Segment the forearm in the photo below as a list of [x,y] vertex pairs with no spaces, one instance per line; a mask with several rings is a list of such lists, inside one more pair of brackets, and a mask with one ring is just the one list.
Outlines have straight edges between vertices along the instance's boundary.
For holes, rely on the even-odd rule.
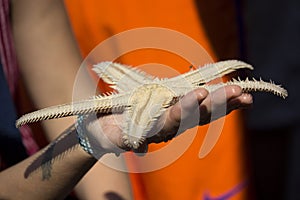
[[[24,1],[20,0],[12,0],[12,21],[16,52],[21,73],[31,99],[37,108],[42,108],[52,105],[64,103],[72,101],[72,96],[73,86],[77,71],[80,65],[82,60],[71,30],[62,0],[28,0]],[[52,139],[56,138],[58,133],[62,132],[65,128],[67,124],[71,124],[71,119],[64,119],[54,123],[51,121],[44,123],[48,138]]]
[[96,162],[97,160],[85,152],[78,144],[75,129],[69,130],[63,134],[64,136],[59,138],[44,149],[33,156],[14,166],[0,173],[0,199],[62,199],[71,192],[74,187],[79,181]]
[[[77,71],[82,61],[82,60],[72,33],[64,7],[62,0],[12,0],[12,18],[15,43],[20,69],[23,78],[30,96],[33,102],[37,108],[43,108],[48,106],[70,102],[72,101],[73,86]],[[125,187],[115,187],[114,182],[116,180],[121,183],[126,183],[130,194],[130,184],[127,175],[112,170],[108,171],[105,166],[97,165],[96,169],[78,186],[80,192],[79,197],[91,196],[96,192],[95,199],[99,199],[99,188],[109,191],[115,191],[119,193],[119,189],[123,191]],[[61,120],[43,122],[48,139],[53,139],[70,124],[74,122],[72,118],[59,119]],[[89,88],[84,86],[89,84],[90,78],[83,79],[82,77],[79,84],[85,89],[81,91],[84,92]],[[94,190],[90,188],[95,184],[95,180],[98,188]],[[70,166],[77,166],[77,164],[72,164],[67,167],[68,171]],[[102,181],[105,177],[105,182],[98,180],[100,176]],[[71,153],[76,153],[77,150]],[[127,191],[121,193],[126,193]]]

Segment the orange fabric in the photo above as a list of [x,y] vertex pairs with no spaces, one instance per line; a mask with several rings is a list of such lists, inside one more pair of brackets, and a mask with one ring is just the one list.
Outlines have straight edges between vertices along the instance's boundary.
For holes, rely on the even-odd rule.
[[[243,164],[241,143],[242,139],[241,134],[241,129],[238,112],[235,112],[226,117],[222,133],[219,140],[210,154],[201,160],[198,156],[200,147],[206,132],[209,126],[200,127],[196,136],[192,143],[182,156],[170,165],[157,171],[131,175],[135,198],[136,199],[209,199],[204,197],[206,193],[214,197],[225,193],[244,181],[246,177]],[[85,56],[98,44],[109,37],[121,32],[134,28],[143,27],[162,27],[172,29],[188,35],[199,43],[216,59],[213,52],[206,35],[194,4],[193,0],[187,0],[183,1],[177,0],[168,1],[154,0],[150,1],[130,0],[123,1],[119,0],[110,1],[88,0],[83,1],[69,0],[65,0],[67,7],[76,36],[83,54]],[[188,71],[191,63],[170,53],[156,50],[147,49],[131,52],[121,57],[122,62],[134,66],[152,62],[161,63],[172,67],[178,72],[182,73]],[[129,156],[129,167],[148,164],[136,162]],[[245,189],[230,199],[244,199]],[[149,150],[153,151],[167,144],[160,144],[158,145],[151,145]],[[175,139],[180,140],[185,137],[185,134]],[[148,160],[149,164],[156,160]],[[166,159],[162,157],[159,159]]]

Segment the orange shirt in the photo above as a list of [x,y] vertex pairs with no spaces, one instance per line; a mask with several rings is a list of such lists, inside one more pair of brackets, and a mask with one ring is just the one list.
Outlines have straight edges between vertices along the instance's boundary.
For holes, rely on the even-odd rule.
[[[187,149],[175,161],[160,169],[153,171],[141,173],[131,173],[135,199],[209,199],[209,197],[220,197],[226,195],[233,197],[229,199],[244,199],[245,191],[244,182],[246,178],[242,156],[242,127],[238,112],[233,112],[225,118],[224,125],[222,119],[212,125],[208,125],[190,130],[186,133],[175,138],[174,146],[161,155],[142,159],[128,156],[128,167],[137,169],[163,161],[168,160],[186,141]],[[181,0],[164,1],[158,0],[147,1],[129,0],[124,1],[118,0],[109,1],[89,0],[82,1],[66,0],[66,4],[77,39],[83,55],[87,56],[92,49],[101,42],[114,35],[133,28],[152,27],[161,27],[175,30],[188,36],[203,46],[215,61],[217,59],[211,47],[199,16],[192,0],[179,1]],[[119,56],[117,60],[134,66],[143,65],[154,62],[172,67],[178,74],[188,71],[192,63],[176,54],[160,50],[148,49],[136,50]],[[199,159],[199,151],[207,131],[216,132],[222,130],[219,140],[209,154],[203,158]],[[149,152],[155,152],[171,144],[169,143],[150,145]],[[159,69],[146,67],[150,72],[155,74]],[[118,45],[117,40],[115,46],[106,51],[117,51]],[[207,62],[211,58],[205,58]],[[174,45],[178,41],[174,40]]]

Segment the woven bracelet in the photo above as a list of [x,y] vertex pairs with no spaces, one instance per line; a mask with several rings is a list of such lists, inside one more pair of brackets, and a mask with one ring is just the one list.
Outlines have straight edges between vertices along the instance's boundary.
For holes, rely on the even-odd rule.
[[93,155],[93,150],[91,146],[87,136],[86,135],[87,131],[85,127],[85,122],[86,116],[82,115],[79,115],[76,123],[75,124],[78,140],[80,145],[83,149],[83,150],[87,152],[88,154]]

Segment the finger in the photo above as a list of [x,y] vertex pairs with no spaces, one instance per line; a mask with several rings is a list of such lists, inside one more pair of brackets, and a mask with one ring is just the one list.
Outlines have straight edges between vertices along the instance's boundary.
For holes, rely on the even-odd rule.
[[203,102],[208,95],[208,91],[203,88],[198,88],[191,92],[190,92],[183,97],[180,101],[181,102],[176,103],[170,110],[169,114],[169,118],[171,121],[175,120],[173,121],[179,122],[184,118],[190,113],[197,109],[199,105]]
[[221,117],[226,115],[227,113],[227,104],[234,99],[239,98],[242,94],[242,89],[238,86],[225,86],[209,94],[207,98],[201,103],[200,108],[200,125],[206,124]]
[[[196,125],[198,124],[199,114],[195,117],[193,114],[195,110],[199,110],[199,106],[205,99],[208,95],[208,91],[207,90],[203,88],[198,88],[200,89],[195,89],[194,91],[190,92],[186,95],[177,103],[168,110],[167,114],[166,123],[167,127],[166,128],[172,129],[173,127],[173,133],[177,127],[178,128],[181,123],[181,129],[186,129]],[[189,119],[194,119],[192,120],[187,120]],[[196,121],[193,123],[191,122]]]
[[[156,143],[169,140],[179,133],[184,131],[183,127],[180,125],[185,124],[185,118],[187,118],[190,114],[192,109],[198,109],[199,104],[207,97],[208,93],[207,89],[202,88],[198,89],[193,90],[195,91],[190,92],[186,95],[178,102],[167,110],[160,118],[158,121],[159,121],[156,126],[159,128],[154,128],[154,130],[160,130],[158,131],[154,131],[158,133],[148,138],[147,139],[149,143]],[[197,115],[196,119],[199,120],[199,115]],[[179,128],[180,126],[181,130],[179,132]],[[198,120],[197,123],[194,126],[198,124]]]
[[232,99],[228,102],[227,107],[227,113],[229,113],[236,109],[247,109],[252,107],[253,102],[253,98],[251,94],[247,93],[244,93],[238,97]]

